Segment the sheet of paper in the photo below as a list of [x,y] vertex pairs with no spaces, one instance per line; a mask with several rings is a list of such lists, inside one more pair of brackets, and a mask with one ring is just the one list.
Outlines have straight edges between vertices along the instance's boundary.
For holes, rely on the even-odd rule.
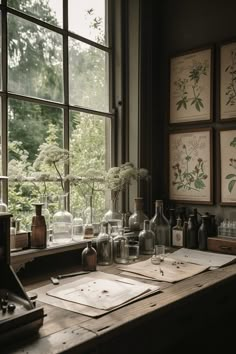
[[[47,291],[48,292],[54,289],[58,289],[58,285],[54,285],[50,282],[49,284],[33,290],[38,294],[38,300],[45,303],[64,309],[82,314],[87,316],[94,317],[99,317],[108,313],[112,310],[107,310],[95,308],[85,305],[65,300],[52,296],[47,295]],[[89,274],[90,281],[97,279],[108,279],[113,280],[118,279],[125,280],[126,278],[118,275],[110,274],[99,271],[97,271]],[[141,299],[147,296],[158,293],[160,290],[160,286],[156,285],[152,285],[148,284],[150,291],[143,294],[125,303],[120,305],[113,309],[113,310],[133,302]],[[86,284],[88,275],[82,275],[76,277],[80,282],[80,284]],[[71,282],[71,278],[66,278],[62,280],[61,279],[60,284],[65,285],[65,287],[70,287]],[[127,278],[129,282],[133,282],[135,285],[137,281],[133,279]]]
[[119,266],[119,269],[124,270],[122,271],[134,273],[155,279],[160,281],[171,282],[176,282],[187,278],[200,273],[208,269],[208,266],[198,265],[176,260],[169,257],[165,257],[164,261],[159,264],[160,265],[155,265],[151,263],[151,258],[147,260],[142,262],[138,262],[130,265],[123,266]]
[[139,282],[134,283],[132,280],[126,279],[117,279],[113,280],[107,279],[93,279],[92,281],[90,277],[85,277],[82,285],[80,280],[77,280],[69,284],[57,288],[47,292],[47,295],[54,296],[66,300],[85,305],[101,309],[107,310],[112,309],[138,296],[150,291],[149,286],[146,284]]
[[181,248],[171,254],[171,257],[176,260],[205,266],[212,267],[220,267],[225,265],[236,261],[236,256],[225,254],[197,250],[191,249]]

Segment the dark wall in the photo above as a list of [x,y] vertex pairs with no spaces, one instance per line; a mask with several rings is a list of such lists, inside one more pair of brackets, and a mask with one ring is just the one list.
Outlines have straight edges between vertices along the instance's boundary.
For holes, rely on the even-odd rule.
[[[213,172],[214,178],[214,204],[211,206],[195,205],[200,212],[209,211],[217,216],[218,221],[226,217],[236,220],[236,208],[232,207],[220,206],[220,201],[219,190],[217,186],[219,182],[219,159],[217,155],[218,142],[217,137],[218,128],[223,127],[236,127],[236,123],[229,122],[219,123],[219,101],[218,97],[219,79],[219,47],[222,42],[229,39],[236,38],[236,22],[235,18],[236,10],[236,0],[208,0],[210,1],[200,0],[196,1],[190,0],[177,0],[179,1],[168,0],[162,1],[161,6],[158,1],[152,0],[152,32],[151,34],[153,46],[152,55],[153,61],[152,70],[153,74],[152,93],[153,106],[152,123],[152,129],[150,133],[152,137],[152,174],[153,180],[152,199],[164,199],[166,206],[170,205],[168,198],[168,132],[174,128],[168,125],[169,115],[169,60],[171,56],[180,53],[193,49],[203,47],[207,45],[213,45],[215,54],[214,58],[213,75],[214,79],[213,90],[213,122],[201,125],[205,127],[209,126],[213,127],[213,138],[214,168]],[[193,205],[186,204],[186,206],[190,211]],[[151,21],[147,17],[145,21]],[[195,127],[201,127],[198,123]]]

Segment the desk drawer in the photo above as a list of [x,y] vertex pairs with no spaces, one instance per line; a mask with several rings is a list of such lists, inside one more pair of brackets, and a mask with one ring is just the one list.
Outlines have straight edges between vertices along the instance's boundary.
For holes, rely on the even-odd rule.
[[236,238],[235,240],[219,237],[208,237],[208,250],[222,253],[231,254],[236,254]]

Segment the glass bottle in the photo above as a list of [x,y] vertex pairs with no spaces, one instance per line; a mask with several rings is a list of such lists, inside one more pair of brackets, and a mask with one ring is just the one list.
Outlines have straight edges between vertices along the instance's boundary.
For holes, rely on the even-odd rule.
[[42,208],[42,214],[45,218],[47,234],[47,245],[50,245],[50,213],[48,207],[48,196],[46,194],[42,194],[40,198],[40,202],[43,203]]
[[139,248],[140,254],[145,254],[149,255],[154,253],[155,236],[154,232],[150,229],[150,221],[148,220],[144,220],[144,228],[139,234]]
[[113,241],[114,247],[114,259],[115,263],[126,264],[129,262],[129,252],[128,239],[124,234],[124,229],[119,229],[118,231],[118,235],[114,237]]
[[33,203],[36,209],[35,214],[37,214],[32,217],[31,232],[31,248],[46,248],[47,246],[47,234],[45,217],[42,214],[42,207],[43,203]]
[[10,234],[10,248],[11,250],[16,248],[16,222],[14,218],[11,218]]
[[175,209],[171,209],[173,208],[169,209],[169,222],[171,229],[175,226],[176,226],[177,221],[176,218]]
[[110,206],[108,211],[104,214],[103,221],[108,222],[112,225],[117,225],[122,223],[122,214],[118,209],[118,200],[117,196],[115,197],[114,198],[114,193],[110,193],[112,194],[112,197],[110,201]]
[[72,237],[74,241],[78,241],[82,239],[83,239],[84,232],[83,223],[83,218],[79,215],[81,214],[75,213],[75,215],[73,219],[72,232]]
[[148,220],[148,218],[145,214],[143,210],[143,198],[141,197],[138,197],[134,198],[134,211],[129,218],[129,227],[130,231],[135,231],[139,232],[139,231],[143,230],[144,224],[144,220]]
[[82,266],[83,270],[90,271],[96,271],[97,261],[97,252],[95,248],[93,247],[92,246],[92,241],[88,241],[87,243],[87,247],[83,250],[81,255],[82,257]]
[[190,249],[194,249],[198,248],[198,231],[195,223],[194,216],[195,215],[191,214],[190,213],[188,223],[187,234],[186,247]]
[[182,221],[180,217],[177,218],[177,223],[172,229],[172,246],[175,247],[184,247],[184,234],[183,230]]
[[97,249],[97,264],[102,265],[109,265],[113,263],[113,239],[110,234],[109,235],[106,231],[106,225],[102,222],[100,232],[96,239]]
[[207,224],[208,220],[208,216],[204,215],[200,218],[202,218],[202,222],[200,227],[198,231],[198,248],[201,250],[205,250],[207,249],[207,245],[208,231]]
[[0,176],[0,213],[3,213],[8,212],[8,207],[6,203],[4,203],[3,198],[3,180],[8,179],[8,177],[6,176]]
[[56,212],[53,216],[52,222],[53,234],[53,243],[60,244],[64,244],[72,241],[72,229],[73,217],[71,213],[67,211],[68,197],[67,193],[59,196],[59,211]]
[[161,200],[156,200],[155,203],[155,214],[151,220],[150,221],[150,226],[155,235],[155,244],[163,245],[167,246],[165,247],[167,248],[171,246],[171,231],[169,222],[165,216],[163,212],[163,201]]

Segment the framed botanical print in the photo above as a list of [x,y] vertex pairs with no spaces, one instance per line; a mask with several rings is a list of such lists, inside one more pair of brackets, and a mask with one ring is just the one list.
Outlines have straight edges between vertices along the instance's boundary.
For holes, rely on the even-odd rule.
[[170,63],[170,112],[169,123],[184,123],[188,122],[211,121],[212,119],[212,65],[213,50],[212,47],[201,50],[196,50],[177,56],[171,58]]
[[199,204],[213,204],[212,195],[213,191],[212,176],[212,129],[210,128],[205,129],[199,128],[200,129],[177,131],[169,133],[169,199],[176,201]]
[[220,120],[231,119],[236,119],[236,39],[234,42],[226,43],[220,47]]
[[220,145],[219,143],[220,149],[220,188],[221,204],[230,205],[236,205],[236,129],[221,129],[219,133],[220,135]]

